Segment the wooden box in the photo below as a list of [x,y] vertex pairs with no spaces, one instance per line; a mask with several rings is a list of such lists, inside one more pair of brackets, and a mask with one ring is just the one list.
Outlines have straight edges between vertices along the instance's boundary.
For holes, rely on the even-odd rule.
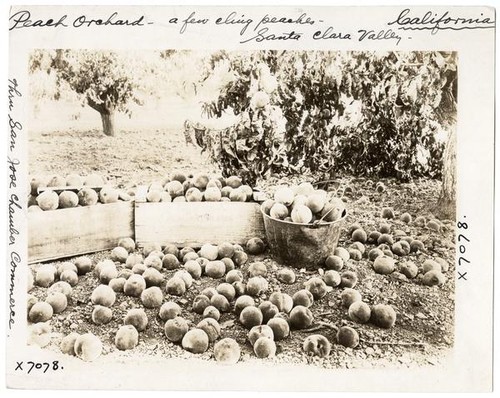
[[134,202],[118,202],[109,204],[98,204],[93,206],[72,208],[49,211],[28,213],[28,262],[31,263],[90,253],[115,248],[120,238],[134,237]]
[[137,245],[142,246],[147,243],[157,242],[163,245],[168,243],[183,247],[187,246],[199,247],[205,243],[219,244],[225,242],[244,244],[251,238],[256,237],[265,238],[265,233],[263,220],[259,203],[226,202],[144,203],[136,201],[135,218],[135,234]]

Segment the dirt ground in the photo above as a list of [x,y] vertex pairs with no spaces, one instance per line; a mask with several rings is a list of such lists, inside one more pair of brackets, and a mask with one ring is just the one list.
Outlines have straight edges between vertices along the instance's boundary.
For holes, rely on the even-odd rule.
[[[455,281],[453,220],[442,220],[443,228],[438,232],[414,223],[406,224],[399,220],[401,213],[408,212],[414,217],[423,216],[428,220],[434,219],[431,204],[436,202],[439,191],[439,181],[425,180],[404,184],[385,179],[387,189],[382,194],[375,191],[375,180],[339,176],[329,189],[352,187],[352,194],[345,195],[349,212],[338,245],[346,248],[352,243],[347,233],[348,227],[357,221],[368,233],[377,230],[381,223],[389,222],[392,232],[399,230],[424,243],[426,251],[398,258],[398,264],[411,260],[420,266],[426,259],[440,257],[450,265],[445,275],[447,280],[443,286],[428,287],[423,284],[421,274],[411,281],[399,272],[382,276],[373,271],[371,262],[365,256],[359,261],[349,260],[344,269],[356,272],[359,280],[356,287],[367,304],[390,304],[397,312],[397,321],[392,329],[382,329],[370,324],[357,324],[348,319],[347,310],[341,304],[340,296],[342,289],[336,288],[312,306],[315,330],[307,332],[297,330],[292,332],[290,337],[277,343],[277,356],[260,362],[308,364],[325,368],[367,368],[383,366],[411,367],[437,365],[453,347],[454,333],[454,297]],[[100,172],[108,177],[114,185],[124,187],[147,183],[160,179],[175,169],[216,172],[216,168],[193,146],[187,147],[180,129],[158,130],[141,130],[123,131],[115,137],[104,137],[99,130],[34,132],[30,135],[30,175],[41,175]],[[165,339],[162,322],[157,315],[158,310],[147,310],[149,325],[146,331],[140,333],[140,344],[131,352],[119,352],[114,345],[114,336],[129,308],[141,307],[140,300],[119,294],[113,309],[113,320],[105,326],[95,326],[91,320],[92,304],[89,296],[99,282],[92,272],[80,278],[76,286],[69,307],[51,320],[53,339],[47,349],[59,351],[60,338],[73,331],[84,333],[90,331],[100,337],[104,345],[105,357],[125,359],[134,355],[159,356],[166,358],[199,358],[213,361],[213,344],[205,354],[191,354]],[[284,265],[277,263],[267,251],[255,259],[252,255],[242,270],[244,275],[249,263],[262,260],[267,266],[270,290],[256,301],[264,301],[271,292],[279,290],[291,294],[303,288],[303,282],[313,276],[320,276],[321,270],[296,269],[297,282],[290,286],[277,281],[276,274]],[[242,348],[242,361],[257,361],[250,345],[246,340],[247,331],[238,322],[232,312],[221,316],[222,337],[234,337]],[[165,295],[165,301],[172,300],[178,302],[183,308],[182,316],[195,324],[202,318],[190,310],[193,298],[207,286],[216,286],[220,281],[202,276],[183,297]],[[328,358],[309,357],[302,352],[302,343],[307,334],[324,334],[333,344],[332,352]],[[335,344],[335,332],[331,326],[338,327],[345,325],[355,328],[360,336],[360,344],[354,349]],[[262,184],[265,189],[286,182],[291,183],[312,178],[296,176],[289,178],[276,178]],[[392,206],[396,217],[389,221],[380,217],[381,207]],[[47,290],[36,286],[30,293],[43,300]],[[95,263],[108,257],[109,252],[100,252],[91,256]],[[167,279],[174,271],[163,271]],[[366,244],[367,252],[376,245]]]

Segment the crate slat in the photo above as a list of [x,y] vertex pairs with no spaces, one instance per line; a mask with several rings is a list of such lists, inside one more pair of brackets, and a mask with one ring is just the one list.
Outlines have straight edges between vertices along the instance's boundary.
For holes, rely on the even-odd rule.
[[60,209],[52,211],[28,213],[28,262],[31,263],[90,253],[114,248],[117,244],[119,239],[126,237],[134,237],[134,202],[118,202],[109,204],[99,204],[94,206]]
[[139,246],[154,242],[162,244],[170,243],[182,247],[186,246],[199,247],[205,243],[219,244],[223,242],[227,242],[243,244],[253,237],[265,238],[264,224],[258,203],[224,202],[157,203],[135,203],[135,225],[136,241]]

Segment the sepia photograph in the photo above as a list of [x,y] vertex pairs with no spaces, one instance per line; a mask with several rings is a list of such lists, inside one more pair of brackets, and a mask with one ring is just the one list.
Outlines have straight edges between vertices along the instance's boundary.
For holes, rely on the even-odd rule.
[[275,391],[398,392],[490,392],[493,381],[494,37],[494,9],[486,7],[406,6],[385,7],[111,6],[15,6],[10,9],[7,162],[7,307],[6,384],[9,389],[62,390]]
[[456,165],[457,53],[441,51],[384,52],[298,51],[198,51],[176,50],[131,52],[63,49],[37,50],[30,54],[29,69],[31,128],[29,133],[28,260],[28,343],[84,361],[112,362],[153,355],[158,362],[178,358],[230,363],[259,361],[330,368],[415,367],[436,365],[452,351],[454,336],[455,199]]

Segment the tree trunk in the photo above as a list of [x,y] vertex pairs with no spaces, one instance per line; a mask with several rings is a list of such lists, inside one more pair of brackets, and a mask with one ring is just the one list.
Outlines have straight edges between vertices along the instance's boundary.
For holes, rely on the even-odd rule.
[[102,112],[100,113],[102,121],[103,129],[104,134],[107,136],[115,136],[115,132],[114,111],[113,110],[106,112]]
[[115,136],[115,122],[114,120],[115,110],[113,106],[107,106],[103,103],[97,103],[90,98],[87,98],[88,105],[92,108],[100,113],[102,121],[103,131],[106,136]]
[[450,126],[450,130],[448,134],[448,139],[445,147],[444,154],[442,184],[440,196],[438,200],[436,212],[439,217],[454,220],[456,219],[456,179],[457,181],[456,172],[456,134],[455,129],[456,125],[452,126]]

